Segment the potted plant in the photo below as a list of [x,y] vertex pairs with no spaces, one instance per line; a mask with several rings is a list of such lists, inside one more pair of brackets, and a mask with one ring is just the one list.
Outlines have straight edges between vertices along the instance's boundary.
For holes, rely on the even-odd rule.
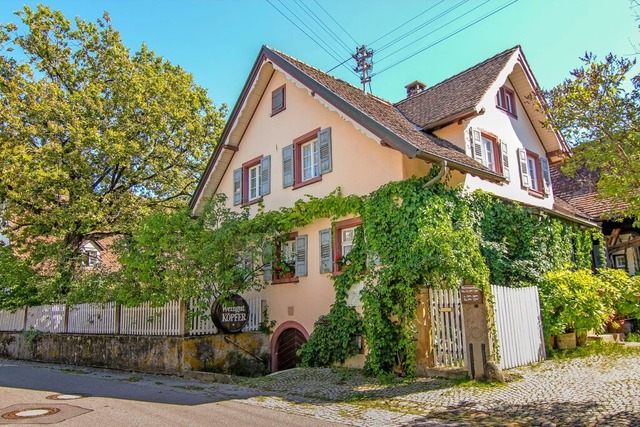
[[275,263],[274,268],[276,277],[281,279],[290,278],[294,277],[295,273],[295,261],[293,260],[282,259]]
[[556,335],[556,343],[559,349],[572,348],[576,346],[576,331],[584,335],[584,331],[601,328],[607,318],[611,315],[613,310],[599,291],[605,286],[600,278],[592,273],[589,269],[575,271],[563,270],[547,273],[540,286],[540,296],[544,329],[547,335]]
[[612,296],[612,306],[614,311],[609,317],[607,323],[607,330],[612,333],[621,333],[626,319],[634,319],[640,317],[640,276],[630,277],[625,271],[617,269],[602,269],[599,275]]

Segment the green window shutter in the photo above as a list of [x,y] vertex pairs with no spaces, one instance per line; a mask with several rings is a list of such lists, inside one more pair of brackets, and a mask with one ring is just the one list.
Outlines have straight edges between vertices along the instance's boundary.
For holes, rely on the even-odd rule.
[[509,181],[510,179],[509,161],[508,156],[508,148],[506,143],[501,140],[499,141],[500,147],[500,156],[502,164],[502,172],[504,177]]
[[295,270],[296,276],[306,276],[308,271],[307,266],[307,254],[308,250],[307,243],[307,235],[296,236],[296,263]]
[[542,173],[543,180],[544,194],[549,197],[551,190],[551,181],[549,164],[547,158],[540,157],[540,161]]
[[471,128],[473,155],[474,160],[486,166],[486,162],[484,161],[482,141],[481,132],[476,128]]
[[263,277],[264,281],[272,281],[272,253],[273,253],[271,244],[265,244],[263,248]]
[[242,168],[238,168],[233,171],[233,201],[234,205],[238,205],[242,204],[242,192],[243,194],[242,185],[242,178],[243,172]]
[[332,238],[332,229],[324,229],[319,232],[320,252],[320,274],[331,273],[333,270],[333,256],[332,249],[333,251]]
[[294,185],[294,165],[293,144],[283,147],[282,151],[283,159],[283,188],[285,188]]
[[261,159],[260,166],[261,181],[260,184],[260,196],[266,195],[270,193],[270,166],[271,162],[270,156],[266,156]]
[[318,134],[319,155],[320,159],[320,174],[324,174],[332,171],[332,159],[331,136],[331,128],[327,128],[321,130]]
[[521,148],[517,149],[518,156],[521,181],[521,186],[524,188],[529,188],[530,186],[528,170],[527,159],[527,155],[525,150]]

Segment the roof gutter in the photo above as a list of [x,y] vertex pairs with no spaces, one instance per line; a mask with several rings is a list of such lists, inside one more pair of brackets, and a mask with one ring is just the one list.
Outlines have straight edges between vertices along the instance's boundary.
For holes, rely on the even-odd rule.
[[[447,163],[452,166],[459,171],[469,173],[486,179],[493,182],[502,182],[506,179],[502,176],[494,173],[487,170],[476,169],[450,159],[446,159]],[[440,163],[444,158],[420,151],[416,157],[422,160],[428,161],[432,163]]]

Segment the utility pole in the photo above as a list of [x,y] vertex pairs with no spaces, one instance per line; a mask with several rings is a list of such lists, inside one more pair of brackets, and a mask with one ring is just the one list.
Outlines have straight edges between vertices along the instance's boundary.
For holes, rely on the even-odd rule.
[[373,63],[372,59],[373,55],[373,49],[367,49],[365,45],[356,48],[356,53],[352,56],[356,61],[357,67],[353,70],[360,74],[360,78],[363,88],[363,92],[366,93],[366,84],[371,82],[371,77],[370,73],[373,67]]

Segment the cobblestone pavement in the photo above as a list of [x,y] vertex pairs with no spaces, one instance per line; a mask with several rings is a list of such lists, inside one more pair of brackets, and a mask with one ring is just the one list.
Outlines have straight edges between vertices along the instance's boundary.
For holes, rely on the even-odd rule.
[[296,369],[249,381],[243,385],[262,389],[263,395],[246,399],[245,403],[352,425],[373,426],[398,426],[407,425],[432,426],[640,426],[640,352],[622,356],[592,356],[580,359],[549,360],[536,365],[506,371],[512,379],[508,384],[500,386],[472,385],[441,379],[419,379],[412,383],[389,386],[372,383],[356,371],[344,369]]

